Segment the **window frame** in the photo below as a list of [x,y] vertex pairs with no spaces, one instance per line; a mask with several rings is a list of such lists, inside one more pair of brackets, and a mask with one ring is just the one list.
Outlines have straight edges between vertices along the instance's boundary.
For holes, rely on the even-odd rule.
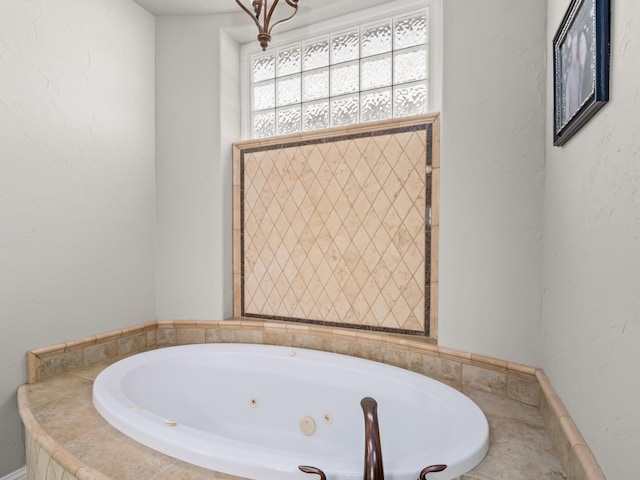
[[[403,15],[424,8],[430,8],[430,36],[427,43],[428,51],[428,93],[427,103],[430,107],[427,113],[437,112],[441,110],[442,88],[442,52],[441,29],[441,0],[396,0],[350,14],[327,20],[287,31],[276,32],[268,50],[286,47],[292,43],[308,41],[321,36],[389,18]],[[241,86],[241,139],[252,139],[251,84],[251,56],[262,51],[257,41],[253,40],[241,46],[240,52]]]

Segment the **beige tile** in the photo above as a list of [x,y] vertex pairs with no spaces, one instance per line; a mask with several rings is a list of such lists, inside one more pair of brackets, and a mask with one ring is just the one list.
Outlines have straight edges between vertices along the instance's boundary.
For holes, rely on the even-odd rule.
[[73,370],[82,366],[82,359],[83,355],[81,350],[76,350],[64,353],[41,359],[41,378],[46,378]]
[[27,354],[27,383],[34,383],[40,379],[41,373],[41,361],[39,357],[30,350]]
[[58,463],[68,472],[73,475],[75,475],[75,472],[85,464],[64,448],[59,448],[53,455],[53,459]]
[[73,480],[76,478],[73,474],[66,470],[65,470],[63,474],[62,480]]
[[29,429],[25,425],[25,451],[26,463],[28,467],[33,460],[34,454],[33,454],[36,444],[31,433]]
[[423,373],[419,371],[423,364],[423,357],[420,353],[408,350],[401,350],[403,359],[403,363],[400,367],[417,373]]
[[424,135],[424,132],[413,132],[408,139],[406,144],[404,147],[404,151],[408,157],[414,161],[414,165],[417,167],[425,164],[426,158],[426,148],[423,142],[420,137]]
[[292,335],[285,331],[279,332],[281,331],[265,331],[263,337],[264,335],[264,343],[268,345],[290,345],[291,343]]
[[90,386],[82,389],[77,389],[71,393],[56,400],[49,401],[34,411],[34,416],[43,428],[58,444],[62,445],[91,430],[104,426],[105,421],[92,406],[92,390]]
[[291,334],[291,346],[296,347],[307,349],[318,350],[322,349],[323,344],[322,339],[312,335],[304,334]]
[[354,346],[353,355],[354,356],[370,360],[379,361],[381,352],[380,350],[380,346],[377,344],[366,342],[359,342]]
[[62,480],[65,472],[64,468],[56,461],[52,458],[50,459],[46,475],[46,480]]
[[128,337],[128,336],[137,335],[144,332],[146,328],[147,327],[143,324],[139,324],[124,328],[121,331],[121,338]]
[[575,449],[577,445],[584,445],[585,441],[573,420],[570,416],[563,416],[559,418],[559,422],[565,437],[570,446]]
[[483,411],[487,417],[499,419],[518,421],[537,428],[544,428],[544,423],[538,409],[533,406],[527,405],[499,394],[473,389],[467,389],[463,392],[476,403]]
[[31,351],[39,357],[44,358],[52,356],[61,354],[65,352],[66,345],[67,344],[63,343],[56,344],[37,349]]
[[554,416],[553,412],[550,407],[546,395],[543,393],[541,393],[539,401],[538,409],[539,409],[541,416],[548,429],[552,421],[552,417]]
[[462,364],[458,361],[451,360],[443,358],[438,358],[438,379],[446,380],[457,384],[462,385]]
[[516,420],[498,418],[488,415],[490,430],[490,446],[488,454],[482,462],[467,475],[481,479],[502,480],[530,480],[534,479],[557,480],[567,480],[564,470],[555,454],[550,440],[542,427],[535,427]]
[[116,340],[89,346],[83,349],[83,365],[86,366],[92,365],[114,357],[118,355],[118,345]]
[[83,390],[91,388],[92,382],[88,380],[69,374],[63,374],[27,386],[29,404],[33,412],[36,412],[39,407],[51,401],[55,401],[75,395],[75,391]]
[[571,471],[577,480],[606,480],[606,476],[597,463],[590,449],[585,445],[576,445],[571,463]]
[[18,390],[17,400],[18,406],[18,412],[21,419],[24,424],[28,424],[30,422],[34,419],[31,408],[29,402],[27,392],[27,385],[21,385]]
[[96,335],[96,342],[99,343],[105,343],[111,341],[113,341],[119,339],[122,335],[122,330],[117,330],[113,331],[105,332]]
[[347,338],[342,338],[335,336],[324,336],[313,335],[319,342],[319,347],[316,349],[345,355],[351,355],[354,349],[354,340]]
[[558,395],[554,393],[554,394],[547,396],[548,395],[543,395],[547,403],[551,415],[555,416],[556,420],[564,416],[570,416],[570,414],[562,401]]
[[540,401],[540,386],[536,380],[529,380],[513,375],[507,375],[507,394],[509,397],[518,401],[529,405],[538,406]]
[[432,147],[432,151],[433,155],[432,162],[433,168],[440,168],[440,130],[439,117],[433,118],[432,127],[432,132],[433,130],[432,139],[433,143]]
[[439,220],[440,216],[440,168],[434,168],[432,172],[432,199],[431,203],[432,207],[432,226],[439,226],[440,224]]
[[159,346],[176,345],[176,329],[172,328],[158,328],[157,337],[157,343]]
[[439,282],[439,240],[440,236],[439,231],[439,225],[435,225],[431,227],[431,234],[430,238],[431,244],[431,259],[430,282]]
[[140,351],[147,347],[147,336],[146,332],[141,332],[123,337],[118,340],[118,353],[119,355],[131,353]]
[[439,298],[438,293],[439,283],[432,282],[429,286],[430,292],[430,301],[429,316],[430,328],[429,333],[432,338],[437,338],[438,334],[438,315],[439,305],[438,300]]
[[206,330],[201,328],[176,328],[176,344],[180,345],[189,344],[198,344],[205,343],[205,334]]
[[41,479],[46,479],[47,471],[49,467],[49,463],[51,459],[50,455],[46,452],[44,448],[39,449],[35,467],[36,473],[36,478]]
[[232,159],[233,181],[232,186],[240,186],[240,177],[241,171],[240,167],[241,157],[242,150],[240,146],[234,143],[232,151]]
[[[434,356],[430,355],[422,354],[418,354],[419,359],[417,365],[416,363],[415,368],[410,368],[418,373],[428,376],[432,378],[438,378],[440,375],[439,366],[440,368],[440,359]],[[457,377],[459,381],[459,374]]]
[[47,431],[47,433],[38,437],[37,441],[39,446],[42,450],[46,451],[49,456],[51,457],[55,455],[57,451],[61,449],[60,444],[50,436]]
[[564,432],[560,423],[559,418],[549,406],[546,396],[542,395],[540,402],[540,411],[545,425],[546,431],[550,438],[555,449],[556,454],[565,468],[570,470],[572,462],[574,461],[574,453]]
[[110,478],[103,474],[88,466],[84,466],[77,471],[75,475],[78,480],[111,480]]
[[236,342],[235,335],[239,330],[223,328],[211,328],[205,330],[205,343],[232,343]]
[[506,394],[506,388],[507,384],[506,373],[496,372],[482,368],[477,367],[473,365],[468,365],[466,364],[462,366],[462,381],[464,388],[472,388],[502,394]]
[[[418,238],[423,250],[424,238],[412,234],[411,226],[424,230],[424,217],[417,213],[424,210],[423,172],[416,172],[413,161],[403,151],[413,134],[401,133],[398,141],[391,135],[351,140],[333,146],[331,142],[261,152],[263,159],[257,165],[254,154],[245,158],[245,232],[245,270],[244,289],[247,312],[266,315],[287,316],[396,328],[403,328],[409,317],[412,331],[422,315],[402,313],[402,304],[396,305],[396,313],[392,317],[379,301],[381,284],[374,290],[369,280],[372,271],[378,272],[373,246],[387,255],[382,265],[393,265],[395,277],[404,287],[411,274],[403,270],[405,265],[397,251],[405,252],[412,238]],[[404,186],[414,174],[418,187],[411,189],[410,196]],[[325,284],[317,279],[333,276],[330,283],[344,288],[322,288]],[[286,265],[295,264],[298,275],[286,273]],[[234,313],[240,314],[239,297],[237,293],[234,299]],[[325,261],[330,246],[338,256]],[[409,151],[416,148],[425,150],[418,140]],[[295,260],[298,249],[303,254],[302,261]],[[351,272],[344,272],[339,263],[348,266]],[[334,175],[345,164],[343,175]],[[409,228],[401,225],[406,215]],[[378,275],[376,279],[380,283],[386,276]],[[296,225],[302,217],[307,224]],[[422,206],[417,209],[412,204],[416,201]],[[378,195],[382,184],[385,195]],[[388,198],[394,198],[393,209]],[[381,221],[387,230],[380,229]],[[398,172],[390,174],[393,167]],[[366,298],[366,309],[362,301]]]
[[240,206],[241,196],[241,188],[239,184],[233,186],[233,200],[234,204],[233,211],[233,228],[235,231],[239,231],[241,226],[241,210]]
[[482,369],[488,369],[506,373],[507,369],[507,362],[503,360],[488,356],[471,353],[470,357],[472,365],[473,365]]
[[157,344],[157,328],[154,328],[147,331],[147,345],[150,346],[156,346]]
[[[264,332],[261,330],[237,330],[234,332],[233,339],[234,342],[252,344],[259,344],[263,343],[264,337]],[[208,339],[206,343],[210,343]]]
[[233,308],[234,316],[239,316],[242,314],[241,297],[241,279],[240,274],[234,274],[233,280],[234,282],[234,297]]
[[95,343],[98,337],[94,336],[89,336],[83,338],[69,341],[65,343],[65,351],[69,351],[86,348],[86,347],[91,345]]
[[148,479],[169,467],[175,460],[158,452],[139,444],[108,425],[102,428],[90,431],[76,438],[65,444],[65,448],[71,453],[91,467],[109,477],[116,479]]
[[84,379],[91,381],[94,381],[99,374],[109,365],[114,363],[123,357],[114,357],[114,358],[86,367],[76,370],[75,370],[69,374]]
[[183,462],[177,461],[166,469],[150,478],[149,480],[241,480],[241,477],[234,476],[219,472],[214,471],[189,464]]

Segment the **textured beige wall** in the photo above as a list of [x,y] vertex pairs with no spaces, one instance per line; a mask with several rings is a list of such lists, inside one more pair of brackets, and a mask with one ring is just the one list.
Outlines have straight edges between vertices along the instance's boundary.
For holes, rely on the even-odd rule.
[[0,1],[0,254],[0,450],[0,478],[24,465],[23,437],[15,403],[16,388],[25,381],[25,352],[35,347],[154,319],[154,18],[130,0]]
[[232,315],[231,216],[231,143],[240,137],[239,102],[239,45],[221,30],[234,24],[233,15],[158,17],[156,21],[156,110],[156,183],[157,187],[156,236],[158,254],[156,260],[157,319],[222,319]]
[[[640,2],[612,2],[610,101],[561,148],[552,146],[553,102],[551,52],[547,61],[547,125],[545,137],[547,148],[544,229],[544,294],[542,308],[543,366],[608,477],[613,480],[637,478],[640,467],[640,384],[637,373],[640,357],[640,135],[638,128],[640,106],[640,36]],[[570,2],[549,2],[547,42],[550,46],[552,38]]]
[[542,259],[542,220],[544,173],[545,82],[546,24],[544,0],[445,0],[443,4],[443,93],[441,127],[441,183],[439,339],[441,345],[533,365],[540,364],[540,316]]

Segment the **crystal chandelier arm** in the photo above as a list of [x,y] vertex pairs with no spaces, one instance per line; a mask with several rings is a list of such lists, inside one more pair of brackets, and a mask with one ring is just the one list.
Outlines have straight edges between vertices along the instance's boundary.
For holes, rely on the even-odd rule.
[[[290,16],[280,20],[267,29],[269,34],[273,28],[278,25],[291,19],[297,13],[298,7],[298,0],[285,0],[288,5],[294,8],[293,12]],[[267,26],[271,19],[271,16],[276,6],[279,2],[279,0],[276,0],[269,11],[269,15],[267,21]]]

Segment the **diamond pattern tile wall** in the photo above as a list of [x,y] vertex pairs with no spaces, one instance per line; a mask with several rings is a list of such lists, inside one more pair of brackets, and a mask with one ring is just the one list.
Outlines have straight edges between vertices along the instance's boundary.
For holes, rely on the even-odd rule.
[[427,132],[424,128],[403,129],[368,134],[346,135],[312,141],[299,141],[249,150],[242,155],[242,261],[243,315],[248,316],[308,320],[342,325],[361,326],[399,331],[424,332],[426,323],[426,305],[427,231],[425,227],[429,188],[427,184]]

